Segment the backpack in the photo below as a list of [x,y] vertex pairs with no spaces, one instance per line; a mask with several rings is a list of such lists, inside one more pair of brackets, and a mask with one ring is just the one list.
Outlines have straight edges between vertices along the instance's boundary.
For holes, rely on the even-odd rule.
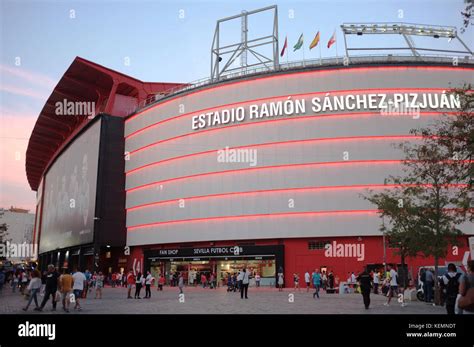
[[449,297],[456,297],[458,293],[459,289],[459,285],[458,280],[461,274],[459,273],[458,273],[453,277],[449,276],[449,274],[447,274],[445,275],[448,280],[448,282],[446,286],[446,295]]
[[421,276],[420,280],[424,283],[426,280],[426,271],[423,271],[421,275]]

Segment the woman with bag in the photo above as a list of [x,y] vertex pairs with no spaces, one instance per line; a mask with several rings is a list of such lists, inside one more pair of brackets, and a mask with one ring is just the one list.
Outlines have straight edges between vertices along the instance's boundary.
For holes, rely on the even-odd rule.
[[456,313],[461,314],[474,314],[474,260],[468,261],[467,267],[468,273],[463,277],[461,282],[459,286],[459,293],[455,305]]

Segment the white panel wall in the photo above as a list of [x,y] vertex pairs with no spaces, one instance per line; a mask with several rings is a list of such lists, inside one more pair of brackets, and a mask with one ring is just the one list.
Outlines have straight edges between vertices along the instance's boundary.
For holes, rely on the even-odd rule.
[[[130,160],[126,162],[126,170],[128,245],[220,240],[357,235],[377,235],[380,222],[378,215],[371,211],[375,208],[360,196],[367,190],[362,185],[380,185],[388,175],[400,174],[402,154],[392,144],[407,139],[410,129],[430,124],[440,115],[435,112],[427,112],[418,119],[408,116],[383,116],[372,111],[363,115],[348,115],[314,114],[308,109],[305,116],[290,116],[284,121],[270,122],[266,119],[245,122],[245,126],[221,127],[211,131],[195,131],[191,129],[192,117],[206,110],[210,111],[253,103],[267,102],[271,98],[300,94],[354,90],[354,94],[367,93],[366,89],[389,93],[411,89],[451,88],[473,79],[472,69],[434,69],[423,67],[371,67],[371,68],[318,71],[249,79],[220,85],[164,101],[127,120],[125,130],[127,151],[131,152]],[[247,163],[222,163],[217,160],[217,151],[227,146],[247,148],[257,150],[257,166],[251,166]],[[349,159],[344,161],[344,151],[348,153]],[[329,189],[335,186],[347,186],[347,188]],[[294,207],[289,206],[290,198],[294,203]]]

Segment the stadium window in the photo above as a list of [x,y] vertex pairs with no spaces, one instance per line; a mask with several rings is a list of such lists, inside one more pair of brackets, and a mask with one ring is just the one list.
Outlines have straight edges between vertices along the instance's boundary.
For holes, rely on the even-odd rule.
[[330,244],[330,241],[309,241],[308,244],[308,249],[311,250],[324,250],[327,244]]

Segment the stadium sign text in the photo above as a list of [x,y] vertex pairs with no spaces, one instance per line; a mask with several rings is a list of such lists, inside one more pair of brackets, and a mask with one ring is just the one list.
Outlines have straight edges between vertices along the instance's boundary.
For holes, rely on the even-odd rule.
[[195,130],[207,128],[265,118],[300,115],[304,115],[310,109],[309,113],[340,112],[362,110],[379,110],[382,114],[388,114],[387,110],[407,109],[412,110],[455,110],[460,108],[459,98],[455,95],[443,93],[401,93],[385,94],[385,93],[334,95],[328,93],[323,97],[314,97],[310,99],[301,98],[297,99],[290,98],[261,104],[251,104],[245,107],[238,107],[213,111],[199,114],[192,117],[192,129]]

